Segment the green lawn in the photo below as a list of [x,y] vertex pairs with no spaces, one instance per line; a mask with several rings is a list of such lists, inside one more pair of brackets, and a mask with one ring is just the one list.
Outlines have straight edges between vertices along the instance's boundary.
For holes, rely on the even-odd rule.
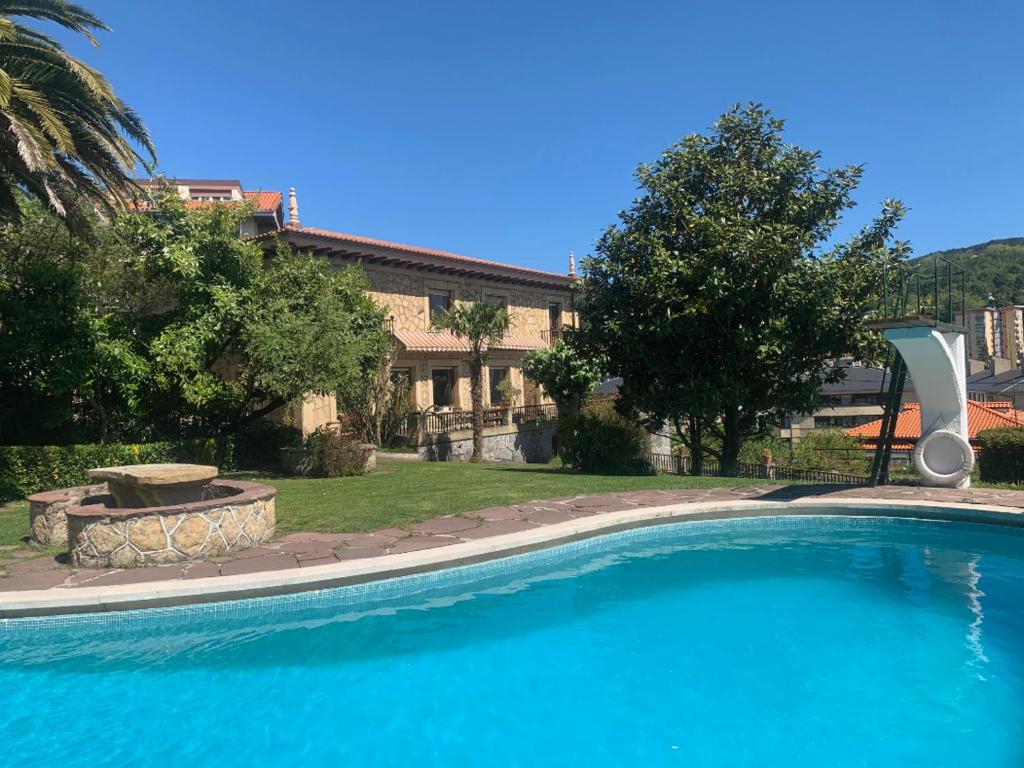
[[379,463],[378,472],[363,477],[331,479],[284,478],[251,476],[255,480],[273,485],[278,489],[277,504],[278,529],[280,533],[303,531],[327,532],[366,531],[395,526],[401,527],[438,516],[537,499],[625,490],[749,485],[757,481],[741,479],[683,477],[667,475],[648,477],[603,476],[578,474],[550,465],[485,464],[393,461]]
[[11,545],[20,543],[20,539],[28,535],[28,501],[18,501],[0,505],[0,545]]
[[[381,461],[377,472],[363,477],[330,479],[289,478],[246,474],[246,478],[273,485],[278,489],[277,504],[278,531],[282,534],[300,531],[323,532],[359,532],[395,526],[401,527],[437,516],[531,500],[588,493],[644,489],[748,485],[758,482],[749,479],[699,478],[662,475],[651,477],[626,477],[577,474],[551,465],[524,465]],[[22,501],[0,506],[0,545],[18,543],[27,533],[28,504]]]

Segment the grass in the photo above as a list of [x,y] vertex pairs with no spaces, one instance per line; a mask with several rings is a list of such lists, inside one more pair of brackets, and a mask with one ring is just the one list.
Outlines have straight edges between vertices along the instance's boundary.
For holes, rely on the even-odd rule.
[[377,472],[363,477],[330,479],[288,478],[250,476],[255,480],[273,485],[278,491],[276,506],[279,532],[359,532],[390,527],[401,527],[438,516],[539,499],[581,494],[648,489],[685,488],[704,488],[753,484],[757,481],[745,479],[683,477],[668,475],[644,477],[605,476],[579,474],[550,465],[532,465],[381,461]]
[[[676,488],[702,488],[755,484],[758,480],[664,475],[641,477],[584,475],[552,465],[477,464],[401,461],[381,461],[377,472],[363,477],[327,479],[292,478],[246,473],[246,478],[276,486],[278,492],[276,506],[279,535],[294,532],[360,532],[391,527],[401,527],[438,516],[538,499],[602,492]],[[28,503],[19,501],[0,506],[0,545],[19,544],[28,532]]]
[[22,543],[21,539],[28,535],[28,511],[29,505],[27,501],[17,501],[0,505],[0,545],[17,545]]

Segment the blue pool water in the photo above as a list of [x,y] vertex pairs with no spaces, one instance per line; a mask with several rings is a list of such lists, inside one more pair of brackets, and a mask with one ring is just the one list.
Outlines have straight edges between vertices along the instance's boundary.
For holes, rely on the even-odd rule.
[[785,517],[663,526],[618,534],[484,565],[381,583],[288,597],[104,616],[0,622],[0,763],[4,766],[300,766],[316,764],[402,766],[1024,766],[1024,532],[994,527],[865,518]]

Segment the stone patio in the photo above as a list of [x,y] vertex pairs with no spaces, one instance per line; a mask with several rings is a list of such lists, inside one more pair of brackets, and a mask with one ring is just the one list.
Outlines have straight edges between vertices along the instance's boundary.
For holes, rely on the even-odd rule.
[[526,530],[578,518],[635,508],[715,501],[758,499],[781,501],[812,497],[826,501],[830,498],[853,498],[942,501],[951,503],[996,505],[1024,509],[1024,491],[993,489],[960,490],[896,486],[874,488],[801,485],[758,485],[729,488],[650,490],[538,500],[441,517],[413,524],[407,529],[391,528],[365,533],[293,533],[265,545],[207,561],[126,569],[76,569],[47,555],[13,547],[0,547],[0,592],[41,589],[72,589],[78,587],[138,583],[171,579],[199,579],[222,575],[236,575],[305,567],[417,551]]

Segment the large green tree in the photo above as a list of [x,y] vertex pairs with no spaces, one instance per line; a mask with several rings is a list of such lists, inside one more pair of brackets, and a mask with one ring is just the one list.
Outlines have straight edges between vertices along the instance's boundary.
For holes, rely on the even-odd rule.
[[9,218],[20,215],[19,189],[29,191],[78,228],[90,220],[82,215],[81,200],[108,210],[123,206],[136,190],[131,177],[137,162],[156,161],[154,148],[140,117],[116,95],[111,85],[100,72],[67,53],[57,41],[20,21],[26,18],[50,22],[81,34],[95,45],[94,32],[108,28],[95,16],[78,5],[60,0],[0,0],[0,203],[0,217]]
[[490,348],[507,333],[511,325],[511,317],[505,308],[498,304],[485,301],[454,305],[434,321],[434,326],[439,329],[447,330],[468,342],[472,409],[473,449],[471,461],[482,461],[483,433],[483,371]]
[[30,203],[26,218],[0,238],[0,436],[3,441],[79,439],[141,439],[214,435],[232,432],[305,394],[356,386],[387,350],[384,314],[369,297],[360,269],[333,270],[326,262],[281,246],[268,252],[259,243],[237,237],[239,222],[250,213],[247,205],[215,205],[192,211],[171,191],[157,197],[149,213],[124,213],[97,228],[89,242],[73,237],[55,216]]
[[668,421],[691,452],[698,473],[706,452],[719,457],[724,472],[734,471],[743,439],[762,433],[786,413],[812,411],[822,384],[843,374],[827,361],[845,354],[864,359],[877,353],[878,336],[863,325],[865,310],[877,299],[882,265],[907,253],[905,244],[889,245],[891,233],[905,210],[898,201],[886,201],[878,218],[845,243],[832,240],[843,213],[855,205],[852,196],[863,173],[860,165],[828,170],[819,166],[819,154],[783,142],[783,123],[760,105],[747,105],[723,114],[708,134],[689,135],[668,149],[657,163],[639,166],[636,176],[643,193],[600,238],[595,256],[587,261],[579,305],[584,343],[607,360],[608,374],[622,377],[620,409],[646,419],[653,429]]

